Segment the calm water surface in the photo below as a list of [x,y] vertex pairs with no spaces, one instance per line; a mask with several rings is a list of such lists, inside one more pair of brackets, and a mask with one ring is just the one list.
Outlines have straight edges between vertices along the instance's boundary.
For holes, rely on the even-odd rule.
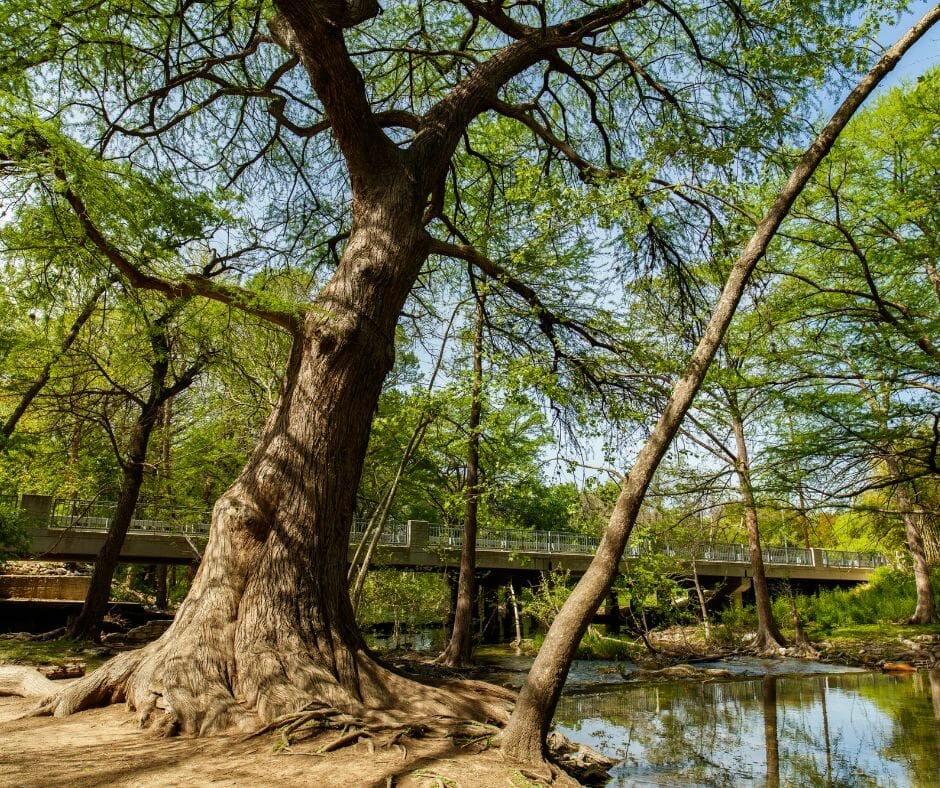
[[554,719],[557,727],[575,741],[580,741],[622,761],[614,770],[614,786],[670,785],[695,786],[940,786],[940,672],[898,676],[862,672],[806,676],[767,675],[763,677],[716,682],[681,681],[602,688],[563,696]]
[[[573,740],[585,743],[619,760],[611,786],[856,786],[940,788],[940,671],[903,675],[889,675],[792,659],[736,658],[697,666],[728,669],[736,678],[718,681],[677,681],[625,684],[622,672],[634,666],[602,661],[574,661],[555,718],[555,725]],[[473,655],[477,661],[491,664],[498,671],[485,679],[519,688],[532,664],[532,657],[514,655],[510,646],[479,647]],[[406,637],[411,648],[440,648],[440,633],[411,633]]]

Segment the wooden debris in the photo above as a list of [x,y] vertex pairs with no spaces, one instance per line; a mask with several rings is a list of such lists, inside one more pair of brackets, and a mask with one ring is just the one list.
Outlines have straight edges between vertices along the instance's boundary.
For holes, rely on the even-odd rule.
[[86,671],[86,665],[82,662],[71,662],[63,664],[43,666],[37,668],[38,672],[51,680],[56,680],[76,678],[84,676]]

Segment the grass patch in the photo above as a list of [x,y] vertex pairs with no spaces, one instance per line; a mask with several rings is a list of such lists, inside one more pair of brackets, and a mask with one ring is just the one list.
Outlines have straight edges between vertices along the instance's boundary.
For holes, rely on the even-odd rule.
[[[912,574],[889,568],[881,568],[874,572],[869,582],[851,589],[824,590],[813,596],[796,596],[796,604],[807,631],[812,636],[831,638],[838,632],[868,632],[869,637],[878,636],[889,631],[895,631],[893,636],[932,633],[931,627],[906,627],[903,623],[914,613],[916,593]],[[790,619],[790,601],[784,596],[774,600],[774,614],[777,620],[785,625]],[[940,592],[940,570],[934,569],[931,575],[935,592]],[[940,597],[936,600],[940,608]]]
[[622,638],[602,635],[591,628],[586,633],[579,644],[576,654],[576,658],[581,659],[599,660],[626,661],[631,659],[636,649],[633,641]]
[[0,664],[47,665],[65,664],[71,662],[84,662],[89,671],[106,662],[111,657],[93,654],[96,647],[86,642],[64,639],[37,642],[33,641],[22,641],[10,639],[0,639]]
[[896,641],[901,638],[910,640],[923,635],[940,635],[940,625],[867,624],[855,624],[851,625],[833,627],[825,632],[814,627],[808,627],[808,635],[813,639],[819,639],[824,638],[830,641],[838,641],[866,643],[881,641]]

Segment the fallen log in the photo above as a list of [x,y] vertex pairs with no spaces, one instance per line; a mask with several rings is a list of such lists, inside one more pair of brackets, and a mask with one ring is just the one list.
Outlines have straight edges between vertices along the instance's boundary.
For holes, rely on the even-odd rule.
[[25,666],[13,665],[0,665],[0,696],[17,696],[29,698],[44,698],[58,691],[61,687],[34,668]]

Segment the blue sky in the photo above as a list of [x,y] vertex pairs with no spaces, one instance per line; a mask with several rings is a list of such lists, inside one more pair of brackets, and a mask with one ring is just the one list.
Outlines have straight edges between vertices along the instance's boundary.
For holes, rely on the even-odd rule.
[[[886,79],[878,91],[889,89],[905,79],[914,79],[931,68],[940,65],[940,29],[935,25],[902,59],[898,66]],[[895,26],[885,29],[879,37],[879,42],[886,46],[891,44],[931,7],[934,3],[921,1],[912,5],[910,11],[902,16]]]

